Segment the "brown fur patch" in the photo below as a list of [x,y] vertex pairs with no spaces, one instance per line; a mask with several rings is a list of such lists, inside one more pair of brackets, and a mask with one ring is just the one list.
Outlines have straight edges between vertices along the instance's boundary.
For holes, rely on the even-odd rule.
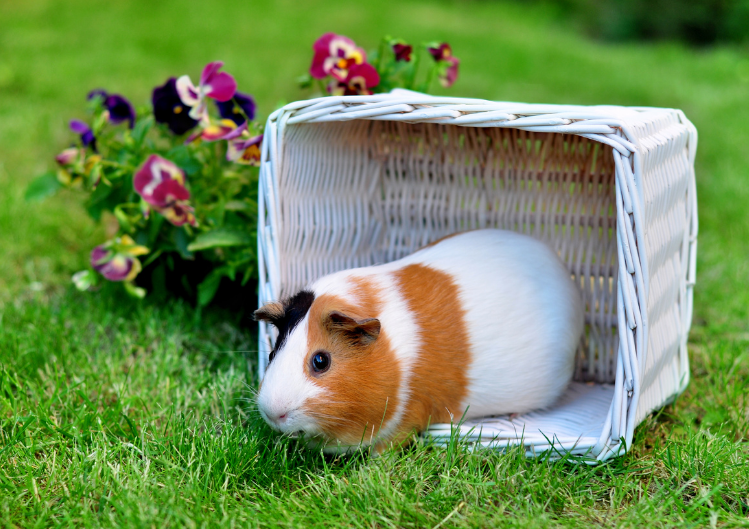
[[457,422],[465,411],[463,407],[468,391],[467,371],[471,361],[471,346],[463,309],[459,299],[459,289],[449,274],[421,264],[411,264],[399,270],[395,274],[402,294],[415,317],[420,330],[421,346],[418,358],[412,368],[410,386],[412,391],[408,406],[399,429],[401,440],[413,431],[423,431],[429,424],[449,422],[453,413],[453,421]]
[[[305,362],[306,374],[318,385],[327,390],[326,395],[309,401],[305,406],[305,412],[316,418],[323,432],[330,438],[349,444],[356,444],[362,441],[369,442],[371,436],[376,436],[381,426],[386,424],[398,405],[397,397],[401,375],[397,360],[391,348],[386,329],[382,329],[375,341],[352,347],[344,338],[326,330],[330,314],[337,311],[357,320],[364,320],[378,317],[383,306],[376,287],[367,279],[358,278],[353,281],[353,291],[358,297],[357,303],[350,303],[336,296],[322,295],[315,299],[310,309],[308,335],[309,355]],[[325,372],[317,376],[312,372],[310,364],[312,356],[320,349],[331,353],[331,367]]]

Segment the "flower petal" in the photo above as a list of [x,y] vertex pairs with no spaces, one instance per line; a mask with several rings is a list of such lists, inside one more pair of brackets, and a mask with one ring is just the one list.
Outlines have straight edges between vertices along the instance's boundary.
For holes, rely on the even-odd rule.
[[87,96],[87,100],[91,100],[98,97],[105,98],[109,95],[108,94],[105,90],[101,89],[94,89],[89,92]]
[[[166,207],[170,199],[189,199],[189,192],[184,186],[185,179],[183,171],[170,161],[153,153],[135,172],[133,183],[135,190],[147,203],[156,208]],[[158,191],[156,190],[166,182],[175,182],[175,184],[170,184]]]
[[207,64],[202,71],[200,80],[200,84],[203,85],[210,83],[212,76],[216,74],[220,70],[223,65],[223,61],[215,61]]
[[218,101],[223,102],[230,100],[235,94],[237,86],[236,80],[229,74],[224,72],[220,72],[213,75],[205,84],[201,86],[207,96],[212,98]]
[[158,205],[158,207],[166,207],[171,203],[177,200],[186,200],[190,198],[190,193],[181,183],[176,180],[169,179],[161,182],[154,188],[152,196],[153,196],[154,205]]
[[198,89],[194,85],[188,75],[184,75],[176,80],[175,87],[181,101],[186,105],[190,107],[196,106],[200,101]]
[[84,122],[80,120],[74,119],[70,121],[69,126],[71,131],[78,134],[83,134],[91,130],[89,126]]
[[244,123],[246,119],[253,120],[255,116],[256,106],[254,99],[251,95],[237,91],[231,100],[224,102],[216,102],[219,113],[223,119],[231,119],[238,125]]

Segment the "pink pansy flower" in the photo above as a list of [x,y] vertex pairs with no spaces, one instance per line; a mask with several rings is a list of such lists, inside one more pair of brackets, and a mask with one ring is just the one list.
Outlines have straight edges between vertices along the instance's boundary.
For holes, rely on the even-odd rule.
[[160,213],[176,227],[188,223],[196,227],[197,223],[194,213],[194,209],[187,202],[190,197],[190,193],[185,187],[185,176],[183,171],[172,162],[157,155],[153,154],[138,168],[134,176],[134,187],[137,193],[154,209]]
[[458,76],[459,59],[453,56],[451,48],[448,43],[443,43],[436,47],[429,47],[428,51],[433,56],[434,60],[440,63],[440,69],[438,73],[438,78],[442,86],[447,88],[453,85]]
[[107,242],[94,248],[90,256],[90,263],[92,267],[110,281],[132,281],[142,269],[141,263],[136,257],[150,252],[148,248],[135,244],[132,238],[127,235]]
[[206,97],[221,102],[229,101],[235,95],[237,85],[235,80],[229,73],[219,72],[224,63],[220,61],[208,63],[203,70],[198,88],[193,84],[189,76],[185,75],[176,80],[176,90],[182,102],[191,108],[189,116],[196,120],[207,122],[208,116]]
[[373,93],[370,88],[378,85],[380,81],[379,75],[375,68],[367,63],[353,66],[349,71],[348,77],[343,81],[334,81],[329,84],[328,91],[333,95],[368,95]]
[[325,33],[313,45],[314,54],[312,64],[310,68],[310,75],[315,78],[322,79],[330,75],[339,81],[343,82],[349,77],[349,71],[353,66],[362,64],[366,62],[366,55],[363,49],[357,47],[352,40],[344,36],[331,33]]

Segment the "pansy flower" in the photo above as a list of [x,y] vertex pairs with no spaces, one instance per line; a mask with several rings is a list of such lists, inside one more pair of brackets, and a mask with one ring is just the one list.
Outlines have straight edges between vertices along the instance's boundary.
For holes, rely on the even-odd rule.
[[261,149],[263,134],[252,137],[246,138],[241,137],[229,140],[227,150],[227,159],[236,163],[247,165],[259,166],[261,159]]
[[220,140],[229,139],[238,135],[241,134],[241,130],[236,130],[239,128],[246,129],[246,125],[244,124],[238,128],[235,122],[229,119],[223,119],[218,122],[211,122],[201,129],[192,134],[185,140],[185,144],[188,144],[195,140],[200,139],[211,142]]
[[176,88],[182,102],[191,108],[189,114],[193,119],[207,122],[208,118],[206,99],[208,97],[220,102],[229,101],[236,94],[236,81],[230,74],[219,71],[224,64],[220,60],[206,65],[201,75],[200,82],[197,87],[193,84],[189,76],[185,75],[177,79]]
[[69,126],[71,131],[79,135],[82,143],[84,147],[91,146],[95,153],[97,152],[96,139],[91,128],[84,122],[80,120],[75,119],[70,121]]
[[453,56],[450,44],[443,43],[438,46],[429,47],[428,51],[439,65],[438,77],[441,85],[447,88],[453,85],[458,76],[459,59]]
[[127,234],[95,247],[90,254],[90,263],[93,268],[107,279],[111,281],[132,281],[143,268],[137,257],[149,253],[149,249],[143,246],[138,245]]
[[160,213],[175,226],[181,226],[186,223],[196,226],[197,222],[194,213],[194,209],[187,203],[191,195],[185,186],[185,176],[183,171],[172,162],[153,153],[136,171],[133,182],[136,191],[148,205]]
[[400,43],[396,43],[391,46],[395,56],[395,60],[399,62],[401,61],[410,62],[411,60],[413,49],[411,45]]
[[128,127],[133,129],[136,117],[135,111],[128,99],[121,95],[117,94],[110,94],[101,89],[95,89],[88,93],[87,99],[102,98],[102,103],[108,114],[108,120],[114,124],[118,124],[124,121],[128,121]]
[[366,63],[366,55],[363,49],[357,47],[354,41],[344,36],[331,33],[325,33],[313,45],[314,54],[312,64],[310,68],[310,76],[321,80],[329,75],[344,83],[349,76],[349,72],[352,67]]
[[238,125],[242,125],[247,120],[251,121],[255,118],[256,105],[252,95],[242,93],[237,91],[232,99],[225,102],[215,102],[222,119],[228,119],[233,121]]
[[177,135],[181,135],[195,127],[198,121],[189,116],[189,112],[190,108],[183,103],[176,89],[176,78],[172,77],[166,81],[164,85],[154,88],[152,95],[152,102],[154,113],[154,117],[157,122],[166,124],[171,131]]
[[369,89],[378,85],[380,81],[379,75],[375,68],[367,63],[352,66],[347,77],[344,81],[332,81],[328,87],[328,91],[333,95],[368,95],[374,93]]

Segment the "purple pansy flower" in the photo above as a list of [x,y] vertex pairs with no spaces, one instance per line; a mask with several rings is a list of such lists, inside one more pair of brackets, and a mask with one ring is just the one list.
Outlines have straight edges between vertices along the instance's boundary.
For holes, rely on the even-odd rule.
[[433,56],[434,60],[440,63],[440,68],[438,73],[438,77],[441,85],[446,88],[452,86],[458,77],[458,73],[459,59],[453,56],[450,44],[443,43],[438,46],[428,48],[429,53]]
[[198,131],[192,134],[185,140],[185,145],[199,139],[211,142],[221,140],[226,140],[238,137],[247,129],[247,121],[238,127],[235,122],[229,119],[221,119],[218,123],[212,122]]
[[75,119],[70,121],[69,126],[71,131],[79,135],[82,143],[84,147],[91,145],[92,149],[97,153],[96,139],[90,127],[85,122]]
[[110,281],[132,281],[142,269],[141,263],[136,256],[147,254],[149,250],[142,246],[137,245],[127,234],[121,237],[95,247],[90,254],[90,263],[92,267]]
[[394,51],[396,61],[401,61],[410,62],[413,50],[412,46],[410,45],[400,43],[392,44],[393,53]]
[[370,88],[376,86],[380,81],[379,75],[375,68],[367,63],[363,63],[350,68],[348,76],[344,81],[334,81],[329,84],[328,89],[332,95],[368,95],[373,93]]
[[160,123],[165,123],[172,132],[178,135],[183,134],[195,127],[198,122],[189,115],[189,108],[182,102],[176,88],[176,78],[172,77],[166,81],[164,85],[154,88],[152,95],[152,102],[155,120]]
[[136,192],[154,209],[160,213],[175,226],[181,226],[186,223],[196,226],[197,222],[194,214],[194,210],[187,202],[190,197],[190,193],[185,186],[185,176],[183,171],[172,162],[153,153],[138,169],[135,173],[133,182]]
[[341,82],[345,82],[349,75],[349,70],[356,65],[360,65],[366,62],[366,54],[363,49],[357,47],[354,41],[344,36],[331,33],[325,33],[313,45],[314,55],[310,70],[310,75],[315,78],[322,79],[330,75]]
[[114,124],[118,124],[124,121],[128,121],[128,125],[131,130],[134,126],[136,116],[134,108],[127,98],[118,94],[110,94],[102,89],[94,89],[87,95],[87,99],[102,98],[102,103],[109,113],[109,121]]
[[194,86],[189,76],[184,75],[177,79],[176,88],[182,102],[191,108],[189,115],[194,119],[208,122],[208,115],[206,101],[206,96],[222,103],[228,101],[234,96],[236,89],[236,81],[230,74],[219,71],[224,64],[220,60],[206,65],[201,75],[199,86]]
[[247,120],[251,121],[255,118],[256,103],[251,95],[242,93],[237,91],[231,100],[224,102],[217,101],[216,105],[222,118],[234,121],[237,125],[241,125]]
[[247,165],[259,166],[261,159],[261,149],[263,134],[248,138],[238,137],[233,139],[229,139],[227,150],[227,159],[236,163]]

